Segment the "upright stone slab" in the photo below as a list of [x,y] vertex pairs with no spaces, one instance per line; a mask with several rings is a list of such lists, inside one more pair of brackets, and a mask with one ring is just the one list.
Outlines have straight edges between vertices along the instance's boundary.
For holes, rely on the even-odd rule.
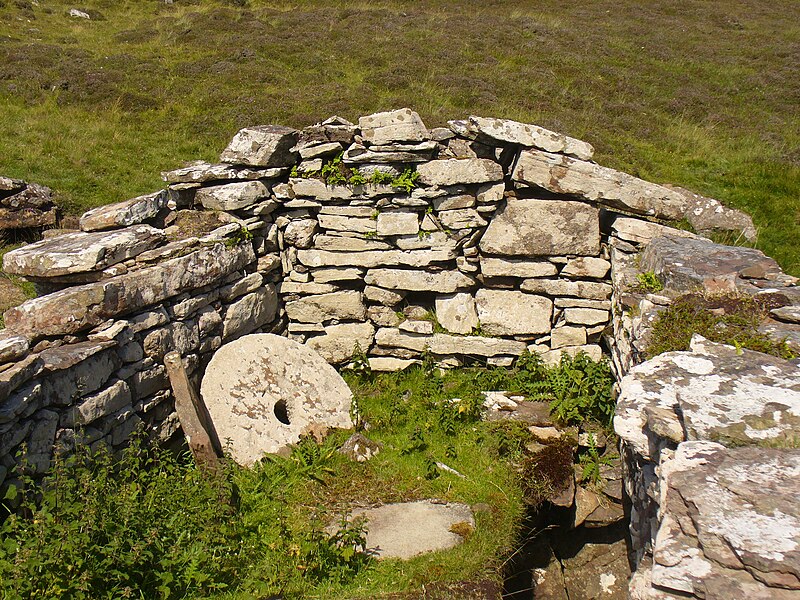
[[543,297],[512,290],[501,290],[479,289],[475,296],[478,316],[483,331],[491,335],[541,334],[550,332],[553,301]]
[[223,346],[217,351],[208,366],[201,385],[201,394],[220,442],[238,464],[250,466],[267,454],[285,451],[312,427],[352,428],[350,410],[352,394],[344,381],[334,369],[312,349],[282,337],[270,334],[247,335]]
[[473,330],[479,326],[479,322],[476,310],[475,301],[471,294],[465,293],[457,293],[449,296],[438,296],[435,301],[435,312],[440,325],[450,332],[463,335],[470,334]]
[[419,115],[407,107],[399,110],[377,113],[359,118],[359,125],[362,137],[369,143],[374,145],[389,144],[393,142],[415,142],[429,139],[428,131]]
[[237,133],[219,158],[221,162],[231,164],[270,167],[290,166],[295,163],[298,155],[291,150],[297,141],[298,132],[292,128],[273,125],[260,126],[244,128]]
[[569,254],[594,256],[598,254],[600,247],[599,214],[597,209],[585,203],[571,201],[509,198],[508,202],[492,220],[480,242],[480,248],[484,253],[517,256],[553,256]]

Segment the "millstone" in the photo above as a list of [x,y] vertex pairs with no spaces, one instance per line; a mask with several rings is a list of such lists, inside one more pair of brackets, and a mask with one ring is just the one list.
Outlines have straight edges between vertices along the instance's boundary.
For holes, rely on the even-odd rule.
[[323,428],[352,428],[350,413],[352,393],[343,379],[321,356],[308,347],[280,336],[269,334],[256,334],[245,336],[221,347],[214,355],[207,368],[201,386],[201,394],[221,444],[237,463],[248,466],[259,460],[266,454],[284,451],[289,445],[297,442],[302,434]]

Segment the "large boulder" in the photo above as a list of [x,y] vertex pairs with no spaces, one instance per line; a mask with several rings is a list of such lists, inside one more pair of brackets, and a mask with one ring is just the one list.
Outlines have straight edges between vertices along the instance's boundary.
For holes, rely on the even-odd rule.
[[[758,566],[747,557],[744,547],[750,545],[751,535],[761,536],[778,550],[786,535],[800,548],[800,523],[795,512],[787,512],[783,495],[761,481],[768,480],[785,489],[787,496],[798,496],[787,478],[797,478],[797,431],[800,424],[800,372],[796,363],[753,351],[712,343],[696,335],[691,342],[691,351],[665,353],[632,368],[621,381],[614,422],[615,431],[619,435],[626,492],[630,500],[630,529],[634,562],[646,570],[647,553],[652,550],[655,561],[651,579],[660,588],[695,597],[789,598],[778,588],[800,589],[800,579],[791,570],[791,556],[786,554],[788,568],[778,567],[775,561],[764,560],[766,545],[753,543],[753,552],[762,557]],[[673,465],[681,465],[681,449],[706,448],[688,462],[698,476],[678,485],[670,473]],[[648,593],[649,576],[636,578],[631,589],[634,598],[657,598]],[[736,453],[729,472],[723,475],[720,465]],[[708,460],[711,446],[720,450],[719,459]],[[757,485],[744,484],[752,476]]]
[[569,254],[588,255],[598,255],[600,248],[599,214],[597,209],[585,203],[560,200],[523,199],[511,198],[492,220],[480,242],[480,248],[484,253],[517,256],[548,256]]
[[712,343],[699,336],[692,339],[692,351],[665,353],[635,367],[622,379],[614,420],[615,432],[640,456],[650,458],[653,450],[663,447],[665,438],[675,443],[686,440],[713,440],[736,446],[768,443],[778,445],[790,444],[800,423],[800,369],[792,362],[758,352]]
[[236,462],[248,466],[260,460],[265,454],[284,452],[304,434],[324,428],[352,428],[350,410],[352,394],[341,376],[318,354],[308,347],[280,336],[269,334],[247,335],[223,346],[214,355],[201,382],[201,394],[217,437]]
[[800,450],[750,447],[730,449],[713,442],[697,441],[683,443],[678,447],[674,458],[664,465],[663,516],[653,552],[652,583],[660,589],[683,597],[702,598],[745,598],[757,600],[790,600],[800,596],[800,483]]

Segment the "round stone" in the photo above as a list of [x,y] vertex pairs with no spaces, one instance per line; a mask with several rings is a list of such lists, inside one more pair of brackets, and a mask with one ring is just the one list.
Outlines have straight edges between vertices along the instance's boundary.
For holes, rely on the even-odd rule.
[[326,428],[352,428],[350,413],[352,393],[343,379],[323,358],[309,347],[274,334],[254,334],[245,336],[223,346],[215,353],[207,368],[201,384],[201,394],[217,436],[223,448],[238,464],[250,466],[267,454],[285,451],[289,445],[298,442],[301,435]]

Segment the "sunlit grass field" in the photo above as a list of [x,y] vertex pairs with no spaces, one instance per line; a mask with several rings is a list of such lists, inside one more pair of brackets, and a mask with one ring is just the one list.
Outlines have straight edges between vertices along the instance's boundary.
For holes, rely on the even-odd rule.
[[[73,213],[159,188],[159,172],[192,159],[214,159],[237,129],[250,124],[277,123],[301,127],[336,114],[352,119],[374,111],[410,105],[432,127],[469,114],[504,117],[531,122],[592,142],[599,162],[654,181],[682,185],[751,213],[760,231],[758,246],[793,274],[800,276],[800,3],[793,0],[695,0],[654,2],[626,0],[565,3],[557,0],[485,1],[244,1],[83,0],[80,6],[60,0],[0,0],[0,173],[51,185]],[[71,7],[87,11],[91,20],[67,16]]]

